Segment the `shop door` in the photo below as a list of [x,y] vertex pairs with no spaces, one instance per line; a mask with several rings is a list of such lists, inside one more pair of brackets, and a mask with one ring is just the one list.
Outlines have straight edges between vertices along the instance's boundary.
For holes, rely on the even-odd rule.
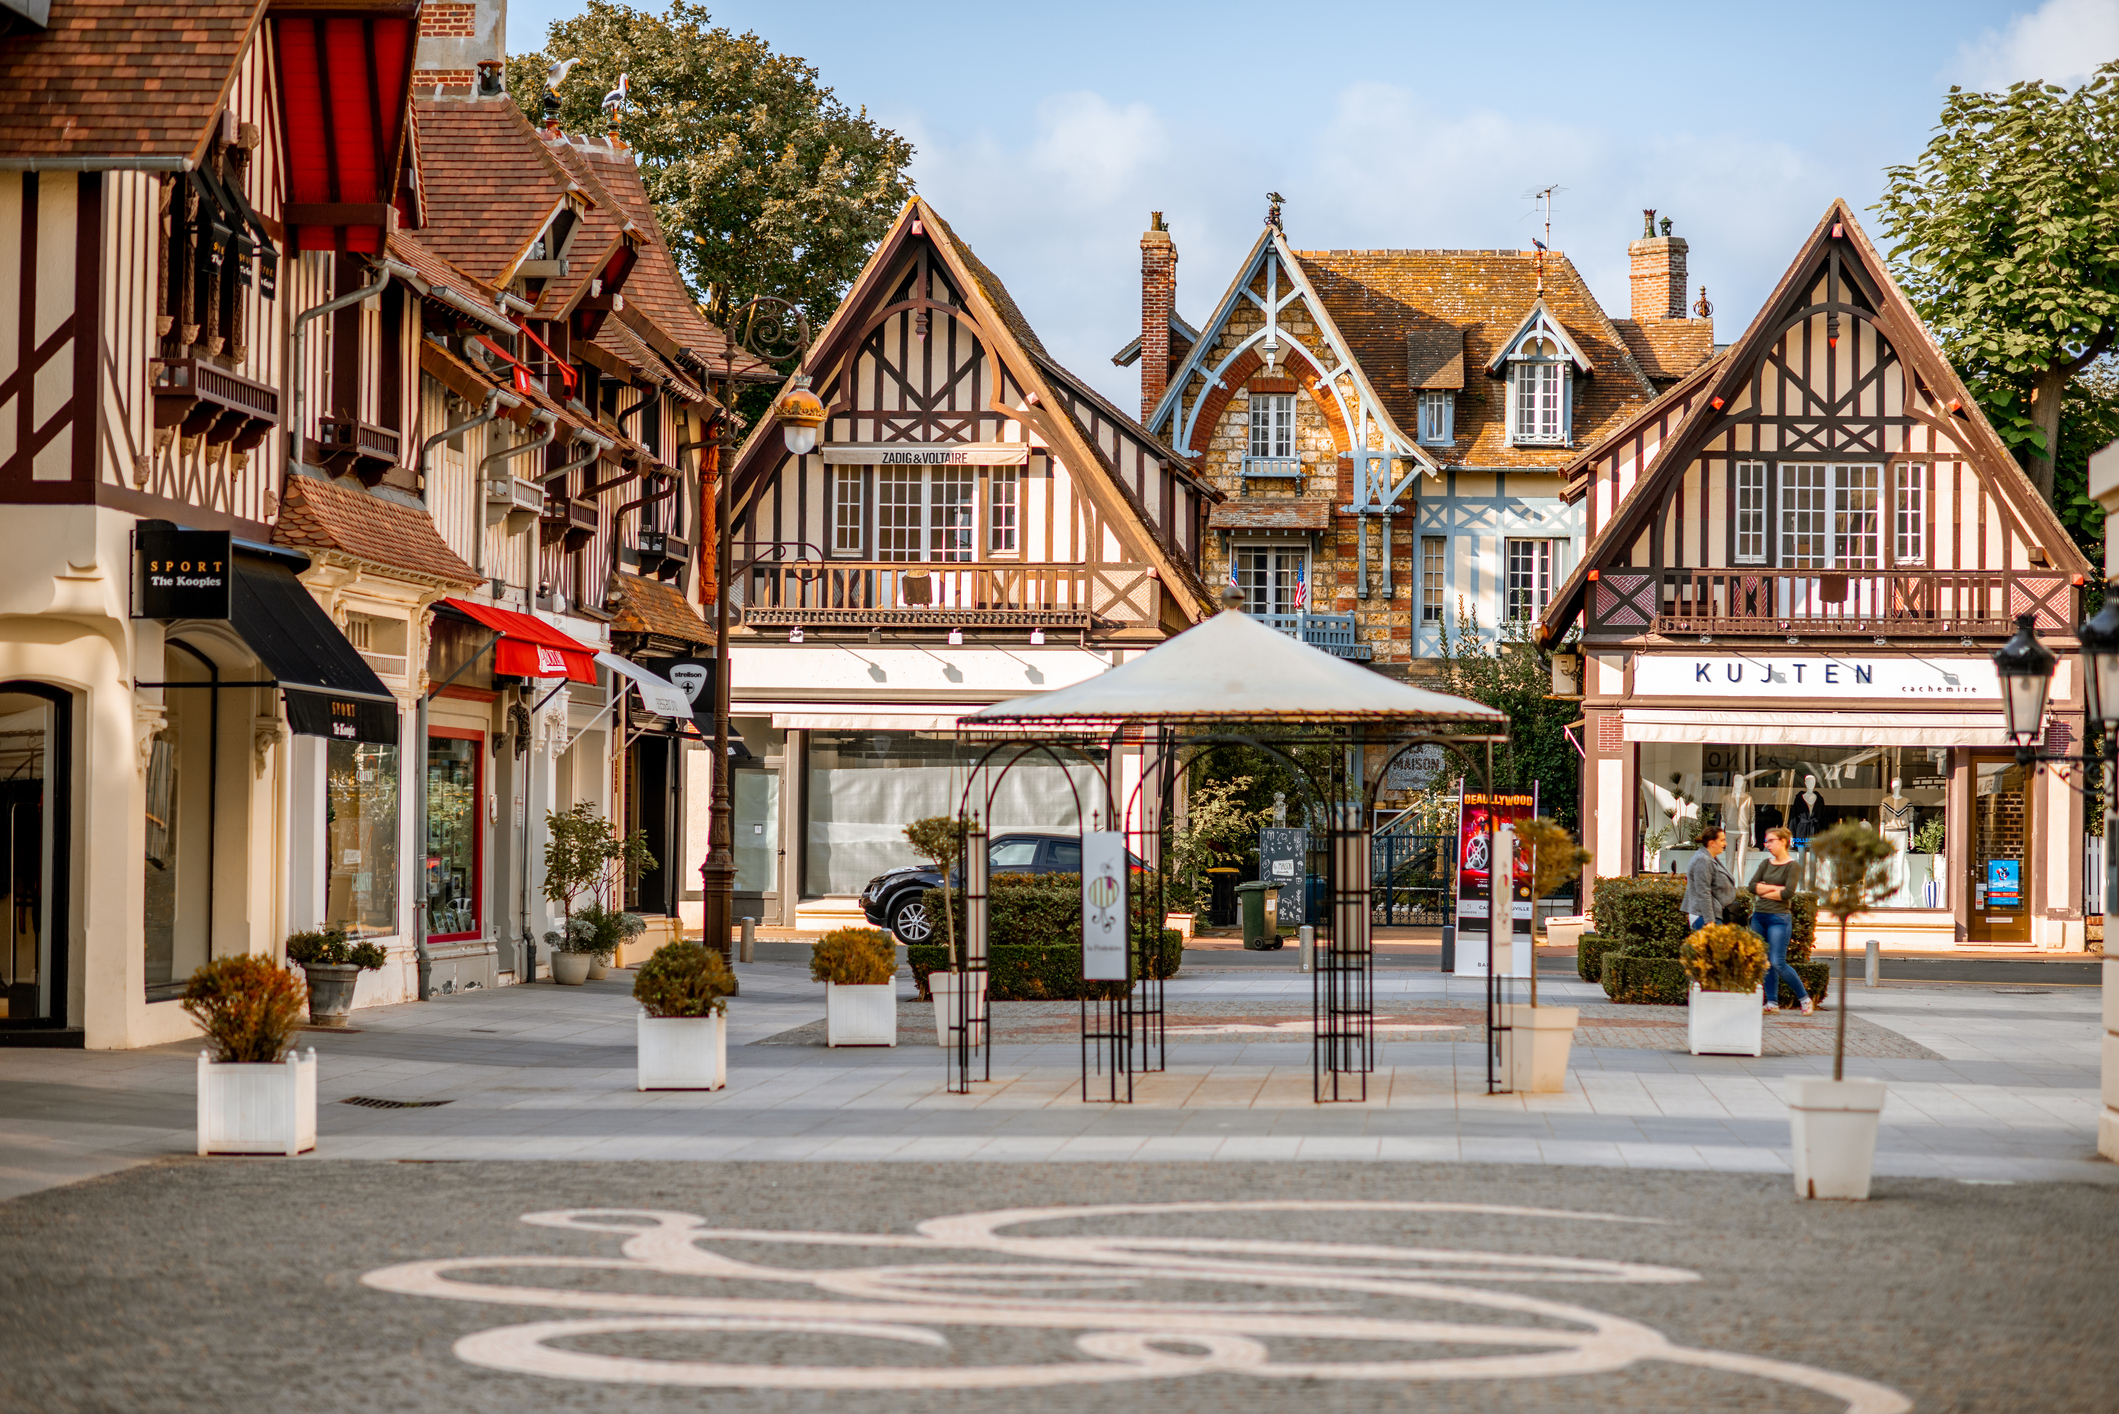
[[777,767],[738,767],[730,777],[733,812],[733,855],[736,866],[734,913],[738,918],[749,916],[766,925],[787,926],[781,912],[783,862],[780,823],[781,772]]
[[63,953],[55,942],[65,936],[62,914],[67,885],[66,822],[67,700],[55,691],[28,684],[0,685],[0,1028],[61,1026],[64,1002]]
[[1973,757],[1972,842],[1967,861],[1970,905],[1967,928],[1968,942],[2027,945],[2030,941],[2029,872],[2033,856],[2032,769],[2008,757]]

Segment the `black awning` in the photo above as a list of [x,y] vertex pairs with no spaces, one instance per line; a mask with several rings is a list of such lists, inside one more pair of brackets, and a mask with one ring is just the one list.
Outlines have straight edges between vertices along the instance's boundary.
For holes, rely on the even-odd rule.
[[296,733],[383,744],[399,742],[399,707],[396,699],[285,564],[238,552],[234,559],[230,623],[278,681],[284,697],[289,725]]

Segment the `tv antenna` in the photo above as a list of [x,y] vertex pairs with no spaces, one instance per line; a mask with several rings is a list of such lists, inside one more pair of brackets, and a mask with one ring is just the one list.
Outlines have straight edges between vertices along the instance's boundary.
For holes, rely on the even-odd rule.
[[1544,270],[1545,258],[1550,248],[1551,232],[1551,212],[1553,196],[1565,189],[1556,182],[1541,188],[1525,193],[1526,198],[1537,202],[1542,215],[1544,236],[1542,240],[1532,239],[1537,252],[1534,258],[1537,294],[1542,297],[1544,290]]

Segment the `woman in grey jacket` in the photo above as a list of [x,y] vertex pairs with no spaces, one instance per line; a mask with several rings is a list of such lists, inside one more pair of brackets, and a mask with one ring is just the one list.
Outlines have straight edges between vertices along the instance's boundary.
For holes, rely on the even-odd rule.
[[1700,849],[1687,868],[1687,883],[1681,906],[1695,931],[1722,918],[1723,910],[1734,901],[1737,889],[1734,879],[1720,858],[1727,845],[1726,835],[1721,826],[1709,825],[1702,830],[1697,841]]

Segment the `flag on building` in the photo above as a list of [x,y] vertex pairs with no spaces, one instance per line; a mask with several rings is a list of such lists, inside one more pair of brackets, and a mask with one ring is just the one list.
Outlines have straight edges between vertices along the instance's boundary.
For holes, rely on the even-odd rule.
[[1298,562],[1295,573],[1292,600],[1294,612],[1303,612],[1306,607],[1306,565]]

